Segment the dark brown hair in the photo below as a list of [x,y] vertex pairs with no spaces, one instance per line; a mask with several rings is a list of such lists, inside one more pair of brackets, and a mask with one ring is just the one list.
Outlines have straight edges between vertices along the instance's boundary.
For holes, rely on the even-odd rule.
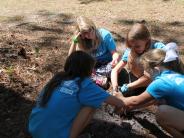
[[80,82],[86,77],[88,77],[91,75],[93,67],[94,67],[95,63],[95,59],[88,54],[84,52],[80,51],[75,51],[67,58],[64,67],[64,71],[62,72],[57,73],[48,83],[45,87],[44,90],[42,97],[41,96],[40,106],[44,107],[46,105],[50,98],[55,88],[65,80],[71,80],[77,78],[75,77],[79,77],[79,84],[80,86]]

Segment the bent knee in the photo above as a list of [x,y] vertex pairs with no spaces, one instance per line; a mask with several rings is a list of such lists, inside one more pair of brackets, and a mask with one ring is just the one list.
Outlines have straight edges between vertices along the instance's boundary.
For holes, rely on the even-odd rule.
[[159,108],[158,109],[156,113],[156,118],[158,122],[165,122],[166,118],[167,118],[166,115],[168,114],[169,110],[170,107],[167,105],[161,105],[157,107]]

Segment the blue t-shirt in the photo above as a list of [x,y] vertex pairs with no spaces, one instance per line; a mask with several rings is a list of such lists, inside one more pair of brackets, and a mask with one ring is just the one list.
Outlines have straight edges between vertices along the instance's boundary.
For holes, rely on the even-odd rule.
[[165,70],[157,77],[155,79],[147,88],[146,91],[156,99],[165,99],[168,105],[175,107],[179,109],[184,110],[184,75],[179,74],[172,71],[166,70]]
[[[96,108],[99,108],[102,103],[110,96],[107,92],[93,83],[91,79],[87,78],[82,81],[79,89],[78,82],[79,79],[78,78],[74,80],[65,81],[58,86],[54,91],[51,96],[49,102],[48,102],[46,107],[40,107],[38,103],[39,103],[40,99],[38,99],[37,105],[32,111],[29,120],[29,131],[33,137],[34,138],[68,138],[69,136],[71,127],[74,120],[76,116],[80,110],[83,106],[88,106]],[[41,98],[41,96],[38,97]]]
[[99,62],[108,62],[112,61],[112,56],[111,52],[116,50],[116,45],[114,40],[110,32],[105,29],[100,29],[98,30],[101,37],[101,42],[97,49],[92,52],[91,55]]
[[[153,42],[150,47],[150,49],[158,49],[156,48],[160,49],[164,47],[165,45],[161,42]],[[128,57],[130,53],[131,49],[127,48],[126,47],[124,54],[122,56],[121,60],[128,62],[126,61],[128,61]]]

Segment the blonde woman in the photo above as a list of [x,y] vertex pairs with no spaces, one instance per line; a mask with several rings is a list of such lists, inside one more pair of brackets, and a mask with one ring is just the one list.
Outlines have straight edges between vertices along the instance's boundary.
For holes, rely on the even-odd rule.
[[93,56],[96,60],[96,62],[95,69],[93,73],[92,78],[98,85],[104,87],[106,84],[107,80],[110,76],[111,69],[116,65],[119,59],[119,55],[116,50],[116,45],[114,40],[110,32],[107,30],[103,28],[98,29],[93,22],[93,21],[85,17],[81,16],[77,18],[76,30],[74,36],[72,40],[72,43],[68,54],[70,55],[73,51],[80,50],[84,51],[88,53]]
[[[145,106],[149,104],[153,103],[158,100],[165,100],[165,105],[160,105],[158,106],[158,110],[156,115],[158,123],[173,136],[179,138],[183,138],[184,136],[184,118],[183,120],[184,114],[184,75],[177,72],[179,72],[183,73],[182,68],[178,68],[173,67],[172,63],[178,61],[178,55],[174,49],[169,49],[165,51],[160,49],[155,49],[145,53],[141,58],[141,62],[146,72],[152,77],[153,81],[146,89],[143,93],[137,96],[133,96],[125,98],[123,98],[124,104],[125,102],[126,109],[130,111],[131,110]],[[181,62],[176,62],[179,64],[176,66],[180,66],[179,63]],[[118,93],[117,96],[122,94]]]

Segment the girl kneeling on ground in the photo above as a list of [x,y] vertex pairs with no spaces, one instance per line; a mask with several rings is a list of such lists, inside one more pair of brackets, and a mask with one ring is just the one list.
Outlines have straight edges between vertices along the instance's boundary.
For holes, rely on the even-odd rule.
[[[178,60],[178,56],[175,50],[173,49],[167,49],[166,52],[163,50],[159,49],[155,49],[145,53],[141,58],[141,62],[146,72],[148,72],[154,81],[146,88],[146,91],[141,94],[137,96],[133,96],[125,98],[126,97],[122,98],[126,106],[127,111],[129,111],[138,108],[150,105],[159,100],[164,100],[166,104],[162,105],[164,104],[158,106],[158,110],[156,114],[156,118],[158,123],[173,136],[177,138],[183,138],[184,136],[184,118],[183,120],[184,114],[184,74],[183,76],[184,71],[182,69],[183,67],[178,64],[182,62],[177,62]],[[172,66],[175,61],[175,65],[177,64],[178,68]],[[120,92],[116,94],[117,98],[119,95],[122,96]]]
[[42,91],[37,101],[36,107],[34,107],[31,113],[29,120],[29,131],[33,138],[76,138],[85,127],[91,119],[96,108],[99,108],[103,102],[110,104],[116,107],[117,112],[122,112],[124,104],[121,100],[111,95],[101,88],[92,82],[90,78],[93,68],[95,64],[95,60],[91,56],[84,52],[80,51],[77,51],[72,53],[66,60],[64,67],[64,71],[57,74],[49,81]]
[[143,68],[140,63],[139,60],[142,54],[149,50],[154,49],[160,49],[166,46],[162,42],[158,42],[151,39],[151,36],[149,31],[145,24],[141,23],[137,23],[132,26],[132,27],[127,34],[125,44],[126,48],[119,63],[112,69],[111,76],[111,80],[114,92],[114,93],[118,91],[118,87],[120,86],[120,89],[124,96],[130,96],[137,95],[144,91],[150,82],[152,81],[150,77],[145,74]]
[[118,63],[119,59],[119,55],[116,50],[116,45],[114,40],[110,32],[107,30],[103,28],[97,28],[93,22],[93,21],[83,16],[81,16],[77,18],[76,29],[71,46],[69,50],[69,56],[73,51],[80,50],[85,51],[96,59],[96,63],[95,67],[93,71],[92,78],[95,83],[105,89],[109,89],[108,81],[110,81],[110,74],[113,67]]

